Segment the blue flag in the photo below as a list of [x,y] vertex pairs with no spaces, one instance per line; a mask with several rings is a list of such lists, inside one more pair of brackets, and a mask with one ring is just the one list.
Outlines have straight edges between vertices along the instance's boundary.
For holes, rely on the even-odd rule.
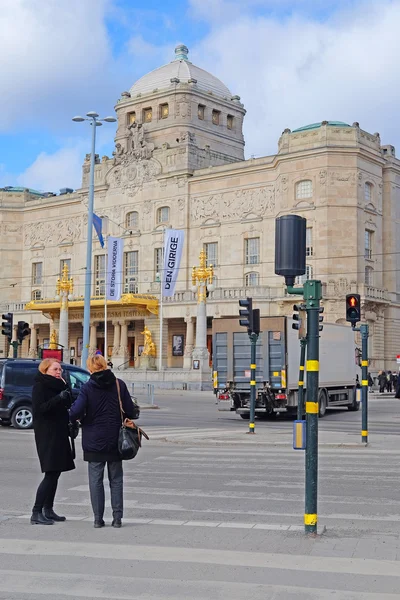
[[95,214],[93,214],[93,225],[97,234],[101,247],[104,248],[104,239],[102,233],[102,219],[98,216]]

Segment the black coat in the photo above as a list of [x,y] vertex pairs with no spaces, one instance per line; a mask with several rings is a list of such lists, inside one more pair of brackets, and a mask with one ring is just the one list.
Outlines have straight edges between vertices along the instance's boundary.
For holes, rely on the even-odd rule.
[[63,380],[38,372],[35,378],[32,394],[33,414],[33,423],[36,445],[42,472],[55,471],[68,471],[75,468],[72,456],[69,435],[69,421],[66,401],[61,399],[59,393],[68,388]]
[[[118,450],[118,438],[122,422],[115,376],[111,370],[107,369],[92,374],[88,382],[82,386],[80,393],[70,410],[70,421],[81,420],[82,428],[82,445],[84,453],[84,460],[91,462],[104,462],[121,460]],[[119,383],[124,417],[132,419],[134,415],[134,406],[126,385],[121,379]]]

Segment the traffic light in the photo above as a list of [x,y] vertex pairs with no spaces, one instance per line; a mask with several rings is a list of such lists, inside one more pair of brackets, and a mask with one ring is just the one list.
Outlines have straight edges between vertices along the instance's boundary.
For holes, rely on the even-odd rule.
[[7,337],[9,342],[11,342],[12,338],[13,324],[13,314],[11,313],[7,313],[2,315],[2,334],[6,336]]
[[346,297],[346,320],[354,325],[361,320],[361,313],[360,294],[347,294]]
[[[322,315],[323,314],[320,314],[319,317],[319,323],[321,323],[323,322],[324,318]],[[322,313],[324,312],[324,307],[319,307],[319,313]],[[321,324],[319,326],[319,331],[322,331],[323,329],[323,325]]]
[[249,335],[253,332],[253,315],[252,302],[252,298],[247,298],[245,299],[239,300],[239,306],[244,308],[239,310],[239,315],[243,318],[239,319],[239,324],[247,328]]
[[260,309],[253,309],[253,333],[257,335],[261,334],[260,333]]
[[292,325],[292,329],[298,330],[298,335],[299,339],[305,338],[307,334],[306,333],[306,322],[307,324],[306,306],[302,304],[300,305],[294,305],[293,308],[295,312],[293,314],[293,320],[295,321]]
[[22,343],[23,339],[30,334],[30,331],[29,324],[23,321],[18,321],[17,328],[17,338],[20,343]]

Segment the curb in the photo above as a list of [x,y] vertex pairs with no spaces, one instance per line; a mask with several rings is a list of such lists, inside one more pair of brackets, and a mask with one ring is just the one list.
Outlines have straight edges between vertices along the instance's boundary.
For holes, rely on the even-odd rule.
[[154,404],[139,404],[140,411],[141,410],[150,410],[155,409],[153,410],[159,409],[159,406]]
[[[276,447],[283,447],[293,449],[292,445],[292,441],[288,443],[284,442],[265,442],[254,440],[254,443],[246,440],[218,440],[213,438],[209,439],[193,440],[189,438],[181,439],[176,439],[164,437],[165,438],[158,438],[155,442],[178,444],[189,444],[192,446],[207,446],[214,445],[212,446],[233,445],[246,445],[250,447],[255,445],[259,446]],[[363,449],[367,447],[371,447],[371,444],[357,443],[319,443],[319,448],[340,448]]]

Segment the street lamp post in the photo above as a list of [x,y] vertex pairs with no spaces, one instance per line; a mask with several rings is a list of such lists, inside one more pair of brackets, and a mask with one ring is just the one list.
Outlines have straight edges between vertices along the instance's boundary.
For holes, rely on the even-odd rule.
[[86,114],[86,118],[76,116],[71,120],[78,122],[89,121],[92,128],[92,135],[89,182],[88,215],[87,245],[86,264],[84,299],[83,343],[81,363],[84,368],[88,357],[90,326],[90,311],[91,289],[92,267],[92,240],[94,197],[94,179],[95,157],[96,127],[102,125],[102,121],[107,122],[116,122],[115,117],[107,117],[103,119],[98,119],[99,115],[95,112],[91,111]]

